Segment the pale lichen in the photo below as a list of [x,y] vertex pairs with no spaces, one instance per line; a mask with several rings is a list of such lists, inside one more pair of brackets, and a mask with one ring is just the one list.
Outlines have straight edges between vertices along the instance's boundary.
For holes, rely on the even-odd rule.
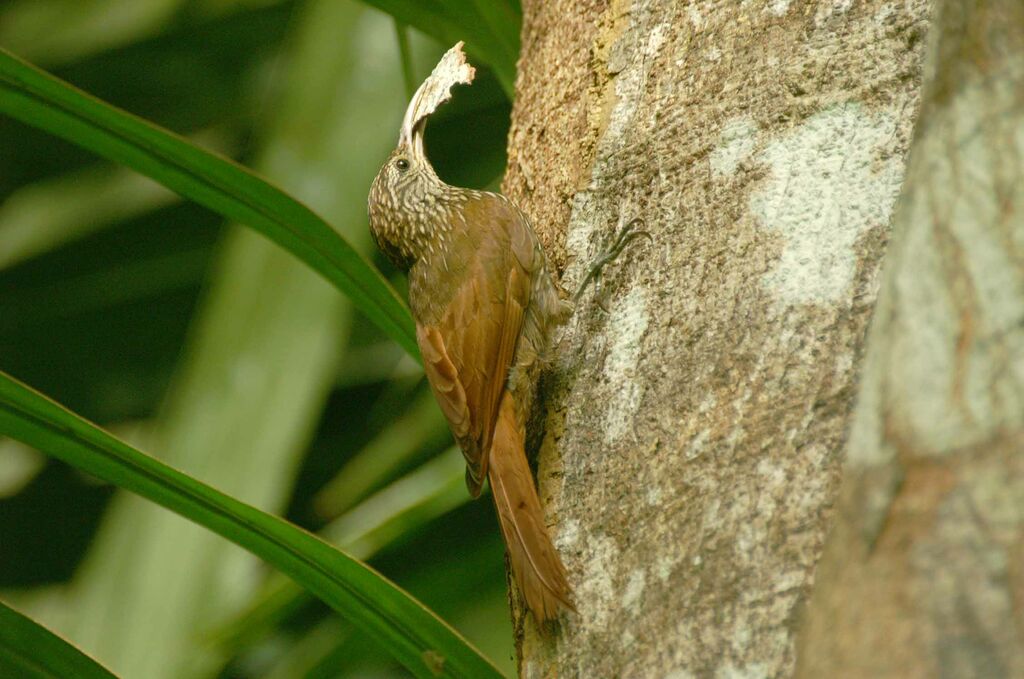
[[749,208],[761,225],[783,237],[783,250],[777,265],[763,277],[763,282],[782,306],[805,304],[832,304],[843,298],[854,277],[857,261],[854,247],[858,239],[871,228],[888,225],[904,172],[900,157],[881,155],[892,143],[899,112],[889,108],[871,112],[858,104],[846,104],[817,113],[786,133],[773,139],[754,159],[768,169],[768,178],[749,196]]
[[639,407],[643,390],[641,381],[636,378],[636,371],[642,352],[642,340],[649,324],[649,313],[647,307],[647,292],[637,285],[613,306],[609,320],[607,334],[611,342],[604,366],[604,374],[609,383],[618,387],[606,406],[605,440],[610,443],[618,439],[629,430],[634,415]]
[[711,152],[709,160],[713,176],[718,179],[731,177],[736,171],[740,164],[748,159],[754,150],[756,142],[757,127],[750,118],[743,116],[729,121],[724,125],[720,134],[719,142],[715,149]]

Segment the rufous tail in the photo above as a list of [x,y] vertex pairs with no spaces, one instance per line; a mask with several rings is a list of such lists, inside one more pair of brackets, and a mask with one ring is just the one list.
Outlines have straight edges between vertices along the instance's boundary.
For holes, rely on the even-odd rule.
[[515,400],[507,390],[502,398],[494,431],[489,459],[489,479],[504,539],[507,546],[514,578],[528,606],[538,622],[555,618],[561,607],[574,610],[565,568],[547,532],[539,500],[524,450],[524,429],[517,421]]

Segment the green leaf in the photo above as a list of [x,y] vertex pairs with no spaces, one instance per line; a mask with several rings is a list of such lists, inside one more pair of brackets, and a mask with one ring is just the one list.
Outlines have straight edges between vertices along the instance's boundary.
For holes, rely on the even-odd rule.
[[11,677],[64,679],[68,677],[79,679],[113,679],[114,675],[76,648],[37,623],[0,602],[0,676]]
[[[351,509],[321,530],[318,535],[358,558],[367,560],[401,537],[417,530],[431,521],[469,502],[470,497],[465,487],[465,461],[459,448],[454,447],[396,481]],[[271,578],[251,605],[214,636],[230,646],[241,647],[259,638],[308,601],[308,595],[293,583],[282,578]]]
[[255,509],[201,483],[132,448],[8,376],[0,372],[0,433],[21,441],[93,475],[152,500],[246,548],[285,573],[374,638],[417,677],[501,677],[497,669],[456,632],[410,596],[371,569],[319,539],[281,519]]
[[513,96],[519,45],[520,15],[515,5],[506,0],[412,0],[363,0],[368,4],[393,16],[398,22],[407,24],[436,39],[447,48],[460,40],[464,40],[468,51],[486,62],[496,74],[509,99]]
[[412,322],[405,305],[384,278],[330,226],[308,208],[243,167],[191,144],[182,138],[98,100],[0,49],[0,112],[61,137],[119,163],[127,165],[192,200],[227,217],[254,228],[295,255],[346,294],[365,315],[414,356],[418,356]]

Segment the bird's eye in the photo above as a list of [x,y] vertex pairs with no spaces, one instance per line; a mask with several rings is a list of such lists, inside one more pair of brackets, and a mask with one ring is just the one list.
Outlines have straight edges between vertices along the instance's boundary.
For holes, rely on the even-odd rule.
[[395,161],[395,165],[399,171],[405,172],[409,169],[410,165],[408,160],[404,158],[399,158]]

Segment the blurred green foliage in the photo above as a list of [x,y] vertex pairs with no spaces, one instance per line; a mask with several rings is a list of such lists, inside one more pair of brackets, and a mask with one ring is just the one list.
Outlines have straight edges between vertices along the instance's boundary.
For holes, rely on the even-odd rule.
[[[266,240],[53,136],[0,116],[0,368],[200,480],[312,530],[323,530],[421,599],[511,673],[512,664],[502,547],[489,501],[468,502],[457,457],[434,458],[452,445],[438,414],[430,405],[416,365],[312,271]],[[366,232],[365,197],[370,181],[395,139],[406,97],[393,18],[349,0],[19,0],[0,4],[0,45],[96,96],[253,167],[320,214],[361,251],[374,257]],[[0,441],[0,595],[69,638],[124,677],[289,677],[406,676],[389,656],[317,602],[299,597],[252,557],[190,523],[12,443]],[[408,22],[429,9],[431,22],[410,33],[415,78],[424,78],[452,37],[466,39],[473,59],[489,58],[472,88],[464,88],[432,121],[426,142],[439,174],[453,184],[492,186],[502,173],[518,32],[518,3],[372,2]]]

